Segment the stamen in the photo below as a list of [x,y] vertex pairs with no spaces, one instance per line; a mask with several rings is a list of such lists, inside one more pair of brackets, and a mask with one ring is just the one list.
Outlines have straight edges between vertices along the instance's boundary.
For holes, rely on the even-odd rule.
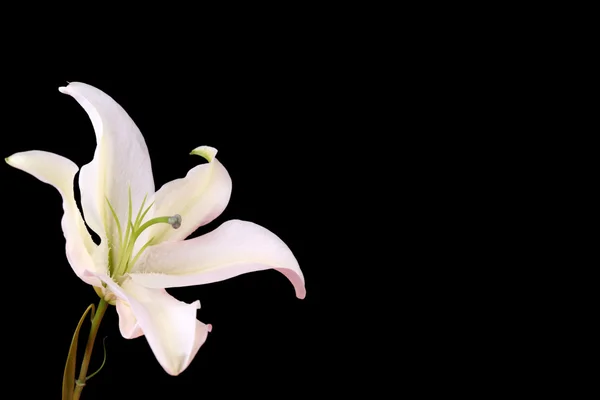
[[141,219],[141,214],[142,214],[147,197],[147,193],[144,197],[136,218],[134,225],[135,227],[139,226],[139,222],[140,224],[143,217]]
[[133,231],[133,226],[131,222],[132,216],[132,203],[131,192],[131,188],[129,185],[128,190],[128,221],[126,229],[125,236],[123,244],[127,244],[132,236],[134,232]]
[[113,217],[116,223],[118,231],[119,239],[119,245],[122,246],[123,244],[123,237],[120,222],[116,213],[110,202],[107,197],[105,197]]
[[154,237],[153,237],[147,241],[138,252],[133,259],[133,260],[131,263],[131,265],[135,265],[136,262],[146,248],[151,244],[154,239]]
[[152,244],[154,237],[147,241],[138,252],[134,256],[133,251],[137,240],[144,231],[151,226],[160,223],[167,223],[173,227],[173,229],[178,229],[181,225],[182,219],[179,214],[171,216],[159,217],[153,218],[142,224],[144,218],[154,203],[150,204],[144,211],[147,196],[145,196],[134,220],[133,220],[131,188],[129,188],[128,195],[129,199],[128,210],[128,221],[124,232],[116,213],[107,197],[106,200],[116,224],[118,232],[120,245],[116,265],[110,267],[111,272],[111,276],[121,276],[131,269],[146,248]]
[[175,229],[179,228],[182,220],[180,215],[178,214],[171,217],[157,217],[150,220],[145,223],[135,231],[134,239],[138,237],[144,230],[153,225],[159,223],[167,223],[171,225]]
[[154,204],[154,200],[146,209],[142,214],[139,219],[139,220],[136,225],[136,227],[140,227],[139,226],[150,209]]
[[180,217],[179,213],[168,219],[168,223],[171,224],[174,229],[178,229],[181,225],[181,220],[182,222],[181,215]]

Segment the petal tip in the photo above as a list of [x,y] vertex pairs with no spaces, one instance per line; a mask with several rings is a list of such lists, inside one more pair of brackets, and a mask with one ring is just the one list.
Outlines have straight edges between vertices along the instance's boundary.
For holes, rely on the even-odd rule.
[[22,157],[19,157],[19,153],[15,153],[15,154],[5,158],[5,162],[9,165],[13,167],[17,167],[15,166],[18,165],[20,160],[22,160]]
[[73,82],[67,81],[66,80],[67,84],[66,86],[61,86],[58,88],[59,92],[70,95],[77,86],[78,82]]
[[198,155],[204,158],[209,162],[212,162],[215,157],[217,153],[217,149],[209,146],[200,146],[191,151],[190,155]]

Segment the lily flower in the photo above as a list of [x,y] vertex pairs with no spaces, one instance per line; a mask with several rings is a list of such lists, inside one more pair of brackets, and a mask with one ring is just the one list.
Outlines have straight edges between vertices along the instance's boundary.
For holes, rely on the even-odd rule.
[[[71,160],[56,154],[35,150],[16,153],[6,159],[7,163],[56,188],[62,197],[64,213],[61,224],[66,243],[66,256],[75,274],[93,287],[101,297],[117,308],[121,335],[128,339],[145,336],[156,358],[168,374],[177,375],[186,369],[206,339],[212,327],[195,319],[200,301],[187,304],[171,296],[165,289],[204,284],[225,280],[247,272],[274,269],[284,274],[294,286],[296,296],[301,299],[305,297],[304,277],[296,259],[286,244],[272,232],[254,223],[240,220],[230,220],[203,236],[185,240],[196,229],[212,221],[222,213],[229,201],[232,187],[230,175],[216,157],[217,149],[205,145],[191,151],[209,161],[192,168],[185,177],[168,182],[155,192],[150,159],[145,141],[138,128],[123,108],[103,91],[84,83],[72,82],[58,91],[72,96],[88,114],[95,132],[97,144],[93,160],[81,168],[79,180],[83,218],[74,197],[74,180],[79,168]],[[94,242],[85,224],[100,237],[99,245]]]

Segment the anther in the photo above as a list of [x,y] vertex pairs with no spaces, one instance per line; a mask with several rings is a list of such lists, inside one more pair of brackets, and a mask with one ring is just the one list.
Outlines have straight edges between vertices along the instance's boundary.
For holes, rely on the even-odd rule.
[[182,222],[181,216],[178,214],[175,215],[171,217],[169,217],[168,222],[174,229],[178,229],[181,225],[181,220]]

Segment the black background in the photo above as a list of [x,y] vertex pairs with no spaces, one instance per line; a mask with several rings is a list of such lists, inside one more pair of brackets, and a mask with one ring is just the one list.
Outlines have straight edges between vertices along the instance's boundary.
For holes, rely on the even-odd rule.
[[[92,160],[95,144],[91,122],[75,100],[57,91],[68,81],[82,81],[105,91],[125,108],[143,133],[151,156],[156,187],[186,174],[199,160],[188,152],[199,145],[212,145],[233,179],[233,194],[224,214],[191,236],[210,231],[228,219],[239,218],[263,225],[281,237],[296,255],[306,279],[307,298],[296,300],[291,284],[276,271],[256,272],[209,285],[168,290],[182,301],[201,300],[198,318],[214,327],[192,364],[178,377],[170,377],[156,361],[144,337],[127,341],[120,336],[115,309],[109,309],[101,327],[89,372],[95,371],[102,359],[101,337],[107,336],[108,359],[104,370],[87,383],[82,399],[228,398],[235,397],[291,398],[305,396],[388,398],[390,393],[464,392],[491,378],[509,379],[487,367],[508,354],[505,338],[488,340],[500,325],[485,301],[499,276],[483,279],[489,268],[481,249],[493,242],[488,234],[489,219],[505,206],[488,207],[482,182],[492,182],[482,161],[472,161],[472,154],[488,159],[490,150],[482,144],[504,116],[491,120],[492,128],[481,122],[491,104],[468,92],[461,72],[463,55],[440,53],[419,40],[423,27],[405,32],[400,44],[396,43],[398,23],[368,25],[360,18],[345,18],[337,13],[320,25],[306,19],[285,29],[259,26],[229,32],[230,23],[217,30],[203,29],[197,21],[183,26],[188,32],[168,37],[162,23],[152,27],[153,36],[109,37],[106,20],[99,27],[66,16],[50,29],[36,29],[35,47],[20,44],[8,34],[3,64],[1,150],[5,157],[15,152],[36,149],[56,152],[82,166]],[[8,387],[37,398],[58,398],[68,346],[79,317],[90,303],[99,301],[94,291],[75,276],[66,260],[60,223],[62,202],[54,189],[19,170],[0,165],[0,179],[5,222],[2,236],[4,379]],[[57,25],[70,30],[64,41],[46,39]],[[475,80],[477,89],[495,95],[496,91]],[[99,40],[87,42],[91,31],[101,34]],[[277,17],[280,26],[289,20]]]
[[[200,299],[199,320],[213,325],[213,331],[187,370],[177,377],[169,376],[155,359],[144,337],[128,340],[120,336],[115,308],[110,307],[101,325],[89,371],[93,372],[102,362],[102,338],[106,336],[107,362],[103,370],[89,381],[83,392],[83,399],[176,398],[199,398],[216,393],[221,397],[239,393],[274,397],[335,391],[340,368],[353,354],[361,324],[344,318],[346,300],[335,295],[348,271],[338,259],[339,249],[351,247],[338,236],[344,229],[335,222],[357,211],[336,196],[342,180],[336,160],[341,157],[344,134],[336,125],[341,74],[317,54],[304,63],[285,51],[276,57],[240,55],[237,60],[211,62],[209,68],[192,58],[174,64],[159,58],[132,65],[115,57],[112,64],[92,71],[86,61],[75,62],[67,69],[38,69],[36,74],[17,70],[5,88],[5,126],[0,146],[4,158],[16,152],[36,149],[57,153],[82,166],[91,161],[95,147],[94,131],[86,113],[74,99],[57,91],[69,81],[82,81],[103,90],[121,104],[140,128],[150,151],[156,188],[173,179],[183,177],[200,159],[187,154],[198,145],[216,146],[219,158],[233,178],[233,190],[229,205],[221,216],[191,236],[202,235],[232,218],[254,221],[275,233],[291,247],[306,277],[307,297],[303,300],[296,299],[292,285],[280,274],[272,270],[248,274],[215,284],[168,290],[186,303]],[[51,398],[59,397],[64,365],[73,331],[85,308],[99,300],[93,289],[76,277],[66,259],[60,221],[62,215],[61,198],[54,188],[6,164],[0,167],[5,218],[3,239],[4,339],[10,346],[6,360],[20,381],[34,373],[34,386]],[[88,324],[81,333],[80,349],[84,346]]]
[[[83,166],[92,159],[95,143],[91,123],[76,101],[56,90],[68,81],[82,81],[104,90],[128,111],[145,136],[151,156],[156,187],[183,175],[199,161],[188,152],[199,145],[214,146],[233,179],[232,199],[222,216],[193,235],[203,234],[232,217],[253,221],[280,235],[295,254],[306,277],[307,299],[296,300],[291,284],[274,270],[254,273],[213,284],[169,291],[183,301],[201,300],[198,317],[215,328],[188,369],[178,377],[171,377],[159,366],[144,338],[125,340],[119,334],[115,309],[108,310],[98,337],[107,336],[108,359],[105,369],[87,384],[83,399],[246,397],[284,398],[309,396],[386,398],[391,393],[427,392],[462,393],[486,385],[486,379],[501,379],[485,391],[509,388],[514,374],[530,377],[529,365],[513,354],[511,336],[521,338],[522,324],[511,325],[507,335],[500,328],[511,312],[496,313],[485,297],[495,297],[503,307],[512,294],[494,292],[506,265],[522,262],[517,256],[490,274],[490,264],[498,263],[512,243],[492,238],[509,219],[506,204],[493,204],[502,189],[485,162],[505,170],[505,145],[512,151],[515,143],[505,132],[526,136],[520,125],[510,120],[516,100],[529,101],[518,86],[495,87],[507,71],[495,71],[496,48],[455,37],[451,28],[430,21],[430,9],[419,19],[410,13],[389,13],[390,22],[362,14],[349,16],[340,8],[329,14],[311,10],[311,17],[292,21],[297,11],[260,21],[237,14],[252,26],[238,27],[228,12],[215,22],[210,13],[180,24],[181,11],[172,19],[135,18],[153,25],[148,31],[131,28],[133,35],[110,35],[117,16],[95,24],[68,11],[50,27],[13,29],[5,23],[0,149],[4,155],[34,149],[56,152]],[[4,378],[9,387],[38,398],[58,398],[69,341],[82,311],[98,298],[92,289],[76,278],[66,260],[60,222],[62,209],[56,190],[5,164],[0,170],[5,223],[2,237]],[[102,351],[99,339],[89,372],[101,363]],[[491,49],[490,66],[481,66],[480,48]],[[55,40],[51,34],[62,28],[68,31],[63,40]],[[514,223],[506,237],[512,238],[520,225]],[[31,44],[19,41],[32,34]],[[203,26],[214,21],[218,28]]]

